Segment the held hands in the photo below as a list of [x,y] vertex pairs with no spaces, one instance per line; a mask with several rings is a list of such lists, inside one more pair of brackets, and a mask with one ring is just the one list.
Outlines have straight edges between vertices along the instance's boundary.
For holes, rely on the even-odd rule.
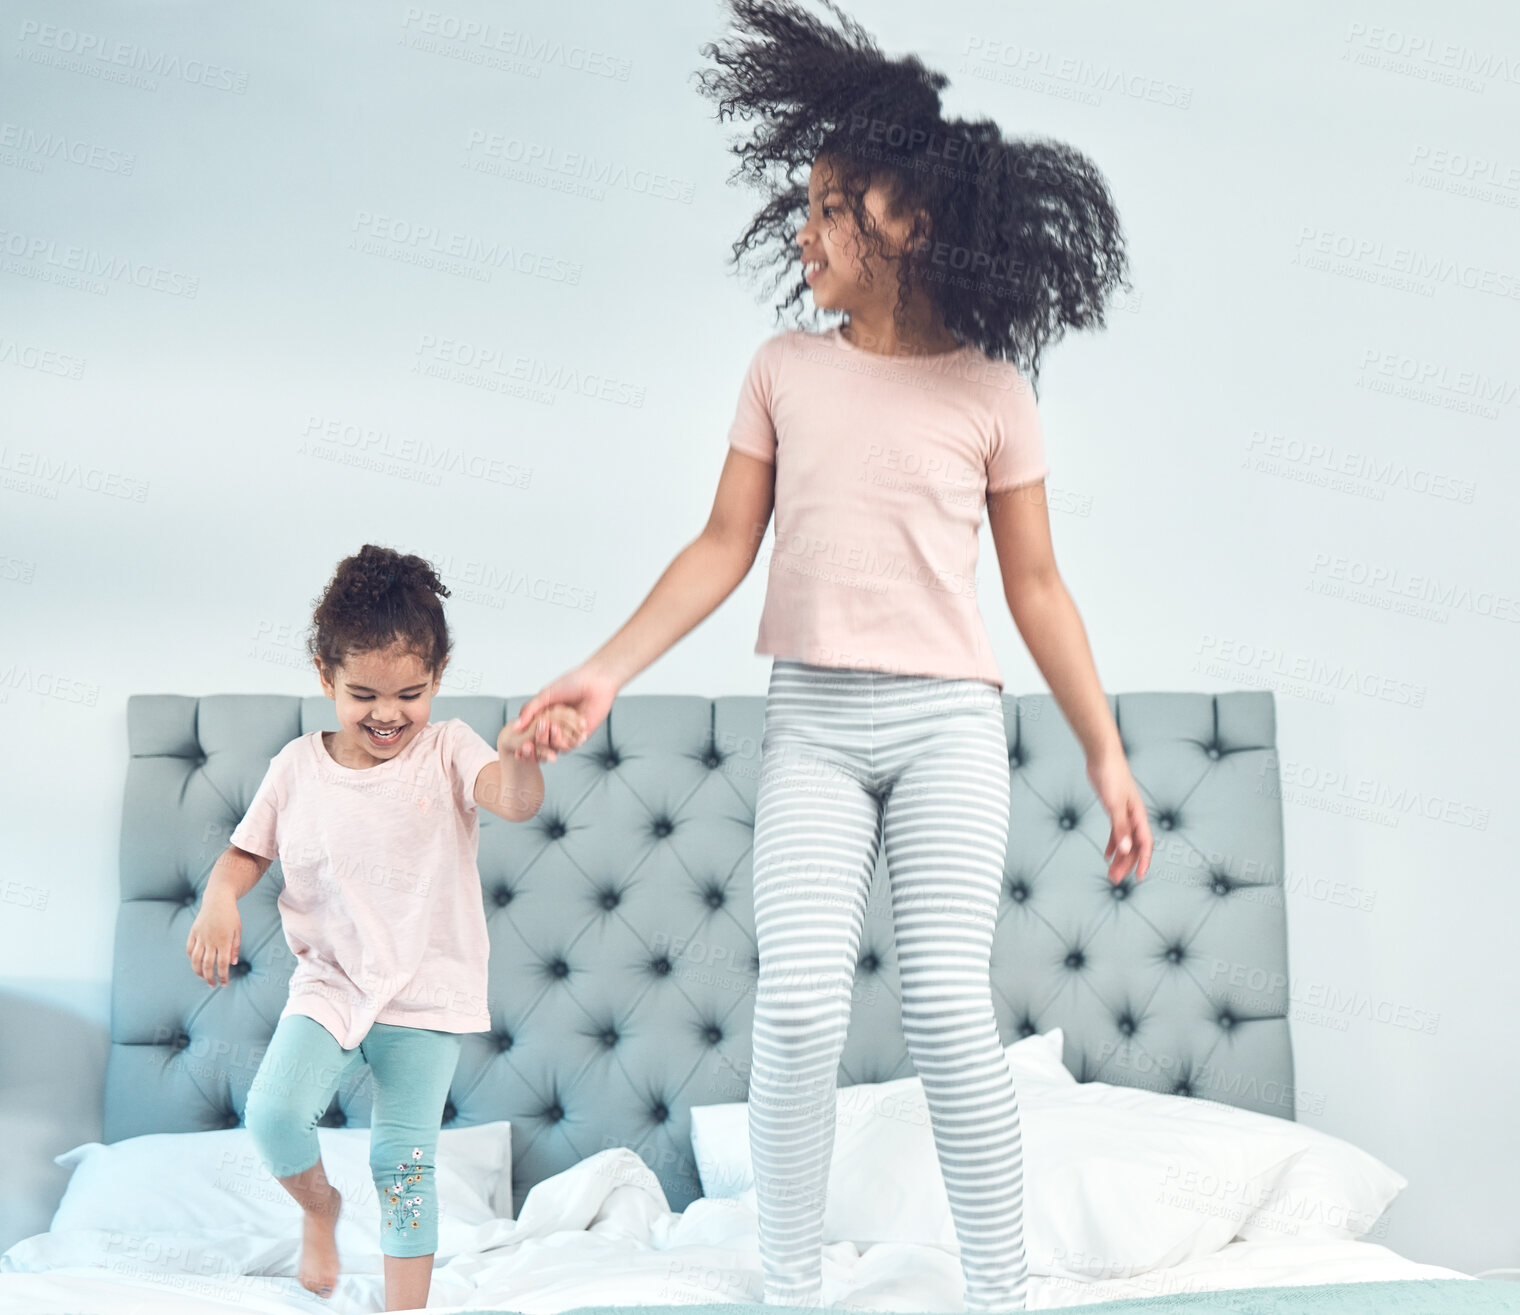
[[608,715],[619,687],[617,679],[593,661],[585,663],[547,685],[530,698],[507,729],[525,734],[535,746],[533,751],[553,762],[554,750],[576,746],[553,743],[554,732],[552,724],[545,726],[540,715],[557,706],[577,714],[582,732],[579,744],[594,733]]
[[558,751],[573,749],[583,743],[587,735],[582,716],[572,707],[557,703],[542,710],[522,729],[517,728],[522,716],[506,725],[499,734],[497,746],[504,767],[511,758],[555,762]]
[[1105,859],[1110,861],[1108,876],[1111,884],[1116,885],[1138,865],[1137,881],[1143,880],[1151,859],[1153,843],[1146,809],[1127,762],[1120,753],[1109,757],[1088,762],[1087,775],[1112,823],[1111,835],[1104,852]]
[[236,899],[225,893],[219,895],[209,886],[202,898],[201,908],[191,926],[186,946],[186,950],[195,973],[206,980],[209,986],[228,985],[228,967],[238,961],[241,931],[241,922]]

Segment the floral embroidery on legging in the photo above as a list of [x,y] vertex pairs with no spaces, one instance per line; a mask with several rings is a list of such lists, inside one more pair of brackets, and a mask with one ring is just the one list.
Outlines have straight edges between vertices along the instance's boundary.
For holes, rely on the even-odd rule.
[[420,1182],[422,1177],[421,1148],[413,1148],[411,1165],[404,1162],[398,1165],[393,1176],[395,1180],[387,1191],[387,1205],[390,1217],[386,1221],[386,1227],[420,1229],[422,1195],[406,1196],[411,1184]]

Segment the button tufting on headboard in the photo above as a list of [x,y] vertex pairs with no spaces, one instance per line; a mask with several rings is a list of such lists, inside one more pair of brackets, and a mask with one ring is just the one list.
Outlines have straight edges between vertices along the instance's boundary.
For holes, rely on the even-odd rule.
[[[763,743],[763,696],[621,695],[589,746],[543,765],[547,794],[539,816],[521,824],[482,814],[479,864],[490,945],[490,1031],[466,1035],[443,1122],[514,1121],[514,1209],[532,1185],[603,1146],[629,1145],[651,1164],[676,1210],[701,1192],[688,1144],[690,1106],[746,1098],[757,961],[752,910],[752,831]],[[1067,1066],[1081,1079],[1149,1087],[1294,1117],[1274,697],[1251,692],[1112,695],[1133,772],[1155,820],[1156,853],[1145,881],[1108,882],[1103,854],[1111,823],[1084,783],[1081,750],[1049,696],[1003,697],[1011,791],[1008,848],[992,952],[992,1003],[1004,1042],[1062,1026]],[[333,727],[331,702],[317,695],[150,695],[128,699],[129,761],[123,820],[104,1138],[235,1125],[285,998],[292,963],[275,904],[283,879],[278,862],[239,904],[246,955],[213,994],[184,955],[185,917],[274,753],[297,734]],[[879,855],[869,896],[839,1082],[886,1081],[913,1073],[902,1035],[888,872]],[[523,701],[453,694],[433,700],[433,718],[462,717],[491,743]],[[371,1084],[357,1079],[337,1094],[328,1126],[367,1126]]]

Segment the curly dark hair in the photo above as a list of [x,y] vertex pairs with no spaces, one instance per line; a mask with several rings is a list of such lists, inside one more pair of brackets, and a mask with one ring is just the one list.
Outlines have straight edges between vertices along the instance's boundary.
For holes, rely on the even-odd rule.
[[[777,310],[778,321],[807,288],[795,239],[809,212],[806,172],[821,155],[833,166],[865,245],[887,254],[861,198],[874,181],[885,185],[894,217],[926,211],[928,224],[915,217],[899,272],[894,319],[901,329],[911,293],[922,285],[951,335],[996,359],[1011,360],[1037,385],[1041,349],[1070,327],[1104,326],[1105,301],[1117,285],[1129,290],[1123,237],[1115,205],[1098,167],[1074,148],[1046,139],[1006,141],[992,120],[944,119],[938,95],[949,79],[911,56],[888,60],[865,31],[830,0],[820,0],[840,21],[836,32],[798,4],[772,0],[729,0],[734,22],[747,35],[704,45],[700,52],[718,65],[699,74],[701,93],[717,103],[718,118],[760,119],[752,134],[731,146],[740,161],[728,181],[745,179],[771,195],[731,250],[734,267],[754,248],[759,266],[780,262],[779,284],[793,268],[797,280]],[[764,252],[772,241],[780,244],[778,255]]]
[[451,595],[429,562],[421,557],[366,543],[357,553],[342,560],[316,604],[306,649],[330,675],[355,653],[399,647],[403,652],[415,655],[435,677],[452,646],[440,599]]

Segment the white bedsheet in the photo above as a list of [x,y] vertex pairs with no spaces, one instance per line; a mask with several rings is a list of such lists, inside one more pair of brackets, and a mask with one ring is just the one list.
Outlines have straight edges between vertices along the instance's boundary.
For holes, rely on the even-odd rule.
[[[589,1305],[670,1305],[760,1301],[762,1290],[755,1215],[741,1201],[700,1199],[674,1214],[654,1174],[633,1151],[614,1147],[534,1186],[516,1219],[480,1225],[470,1251],[435,1269],[428,1311],[502,1309],[538,1315]],[[0,1257],[0,1311],[25,1311],[32,1315],[230,1315],[235,1312],[329,1311],[346,1315],[383,1310],[383,1278],[377,1274],[343,1275],[331,1299],[315,1298],[293,1278],[243,1276],[241,1269],[256,1264],[269,1243],[236,1234],[117,1234],[80,1230],[25,1238]],[[1085,1282],[1031,1275],[1029,1309],[1050,1309],[1123,1298],[1228,1288],[1416,1278],[1468,1278],[1456,1270],[1411,1261],[1369,1242],[1236,1242],[1202,1259],[1128,1278]],[[960,1262],[949,1249],[892,1243],[858,1249],[847,1242],[824,1248],[825,1299],[863,1310],[961,1311]]]

